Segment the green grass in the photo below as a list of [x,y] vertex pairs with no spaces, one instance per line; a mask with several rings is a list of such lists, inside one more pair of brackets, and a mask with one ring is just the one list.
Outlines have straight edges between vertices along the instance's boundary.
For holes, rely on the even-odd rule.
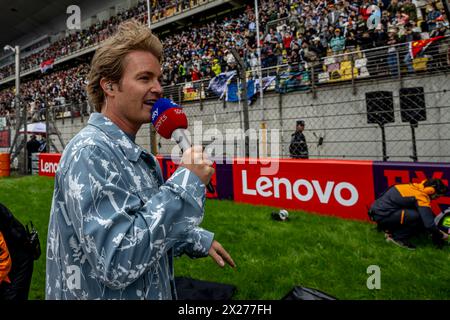
[[[419,248],[415,251],[409,251],[385,242],[383,235],[375,231],[372,224],[301,212],[290,211],[290,220],[286,222],[277,222],[270,219],[271,208],[234,203],[230,201],[207,200],[206,213],[202,227],[214,232],[216,238],[230,253],[238,267],[234,270],[230,268],[221,269],[209,258],[192,260],[186,257],[176,258],[175,263],[176,276],[186,276],[205,280],[233,284],[238,288],[234,299],[281,299],[295,284],[316,288],[342,299],[450,299],[449,281],[450,247],[438,251],[426,239],[419,239]],[[43,299],[45,275],[45,243],[54,179],[34,176],[19,178],[0,179],[0,201],[11,209],[22,222],[33,221],[40,234],[43,256],[35,263],[30,299]],[[366,281],[369,276],[366,271],[369,265],[378,265],[381,269],[381,290],[367,290]]]

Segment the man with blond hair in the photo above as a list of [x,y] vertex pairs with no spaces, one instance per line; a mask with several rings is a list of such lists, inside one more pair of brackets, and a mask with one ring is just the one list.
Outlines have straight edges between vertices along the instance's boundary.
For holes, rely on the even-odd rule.
[[57,171],[47,241],[46,299],[176,299],[173,269],[173,257],[185,253],[191,257],[203,257],[209,255],[222,267],[227,263],[234,268],[234,263],[230,256],[214,238],[214,234],[198,226],[204,217],[205,187],[214,171],[211,162],[199,147],[190,148],[183,154],[180,166],[165,183],[162,178],[161,170],[154,156],[135,143],[135,137],[142,124],[150,123],[150,111],[155,101],[162,96],[161,77],[162,44],[146,26],[132,20],[119,26],[117,33],[103,43],[93,57],[87,87],[88,97],[96,112],[91,115],[87,126],[76,135],[65,148]]

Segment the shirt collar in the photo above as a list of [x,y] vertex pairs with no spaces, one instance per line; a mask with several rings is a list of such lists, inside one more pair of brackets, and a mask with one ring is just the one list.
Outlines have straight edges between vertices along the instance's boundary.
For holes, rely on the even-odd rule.
[[115,143],[120,147],[123,153],[124,153],[128,160],[135,162],[138,160],[142,153],[143,153],[149,156],[148,152],[140,146],[134,143],[124,131],[122,130],[108,118],[102,114],[95,112],[97,113],[92,113],[88,121],[88,125],[91,125],[96,127],[102,131]]

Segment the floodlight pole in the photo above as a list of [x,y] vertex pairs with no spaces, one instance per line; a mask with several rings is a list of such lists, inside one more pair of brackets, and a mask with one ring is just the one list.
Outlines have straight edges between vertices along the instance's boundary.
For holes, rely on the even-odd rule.
[[[149,127],[150,143],[150,149],[152,154],[156,156],[157,152],[158,154],[156,139],[156,132],[152,124],[151,123]],[[150,0],[147,0],[147,5],[148,23],[148,27],[151,31],[151,5]]]
[[230,50],[237,63],[238,70],[238,74],[242,84],[242,89],[240,97],[242,101],[243,105],[244,128],[245,142],[245,157],[249,158],[249,118],[248,109],[247,88],[247,84],[245,64],[239,54],[235,48],[231,48]]
[[[11,155],[10,160],[12,161],[19,155],[23,147],[23,162],[22,167],[18,167],[21,174],[27,174],[27,152],[26,148],[27,138],[27,108],[25,104],[23,104],[23,110],[21,113],[20,84],[20,47],[18,46],[13,47],[9,45],[4,47],[4,50],[10,50],[15,53],[15,99],[14,97],[15,105],[15,109],[16,131],[13,142],[10,147],[10,153]],[[19,139],[20,131],[23,124],[24,128],[24,137],[21,142]]]
[[263,98],[263,77],[262,73],[261,50],[260,36],[259,19],[259,15],[258,0],[255,0],[255,14],[256,26],[257,38],[256,36],[257,42],[258,65],[259,83],[259,91],[260,95],[259,99],[260,103],[260,107],[262,112],[262,121],[260,125],[262,137],[260,144],[261,148],[260,153],[263,157],[267,156],[267,140],[266,129],[265,114],[265,110]]
[[148,22],[148,26],[150,30],[151,28],[151,7],[150,0],[147,0],[147,6]]
[[[16,93],[15,97],[16,99],[16,116],[18,120],[20,116],[20,59],[20,47],[16,45],[15,48],[15,59]],[[22,107],[23,107],[22,117],[23,117],[24,136],[22,144],[23,144],[23,161],[22,174],[27,174],[28,170],[28,159],[27,150],[26,146],[28,137],[27,126],[27,107],[25,103]],[[18,121],[18,129],[17,134],[20,129],[20,122]]]
[[[255,0],[255,13],[257,40],[257,48],[258,62],[259,67],[258,69],[259,77],[259,81],[260,101],[260,105],[262,109],[263,107],[263,94],[262,73],[262,68],[261,55],[260,36],[259,21],[259,17],[258,0]],[[263,122],[265,118],[264,111],[263,109],[263,111]]]

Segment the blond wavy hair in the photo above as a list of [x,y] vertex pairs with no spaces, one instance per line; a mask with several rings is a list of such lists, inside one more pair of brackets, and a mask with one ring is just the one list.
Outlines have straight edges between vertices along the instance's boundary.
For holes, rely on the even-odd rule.
[[90,104],[94,107],[97,112],[100,112],[105,99],[104,93],[100,83],[101,78],[105,78],[113,83],[120,83],[124,70],[124,60],[127,54],[134,51],[147,51],[151,53],[161,62],[162,60],[163,47],[160,41],[151,31],[147,26],[133,19],[119,25],[117,32],[111,37],[104,41],[96,51],[91,63],[90,71],[88,77],[87,93]]

